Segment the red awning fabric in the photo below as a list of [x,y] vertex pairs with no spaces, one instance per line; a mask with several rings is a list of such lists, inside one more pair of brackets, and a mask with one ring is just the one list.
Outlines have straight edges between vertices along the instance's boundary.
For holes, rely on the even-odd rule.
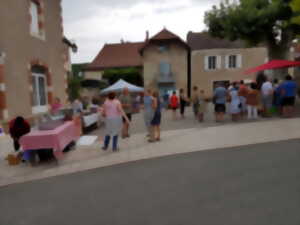
[[283,68],[292,67],[300,66],[300,61],[296,61],[280,60],[272,60],[269,62],[256,67],[248,69],[243,73],[248,74],[253,73],[266,70],[270,70]]

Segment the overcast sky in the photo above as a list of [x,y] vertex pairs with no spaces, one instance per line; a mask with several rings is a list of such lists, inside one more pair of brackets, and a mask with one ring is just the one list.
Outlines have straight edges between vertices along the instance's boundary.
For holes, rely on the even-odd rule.
[[199,32],[206,28],[203,22],[204,16],[204,12],[216,4],[221,0],[63,0],[64,31],[66,36],[70,39],[75,41],[79,48],[78,53],[72,56],[73,63],[86,62],[91,62],[105,43],[118,43],[122,38],[126,41],[144,41],[146,29],[150,31],[150,37],[154,35],[165,27],[180,36],[185,40],[188,31]]

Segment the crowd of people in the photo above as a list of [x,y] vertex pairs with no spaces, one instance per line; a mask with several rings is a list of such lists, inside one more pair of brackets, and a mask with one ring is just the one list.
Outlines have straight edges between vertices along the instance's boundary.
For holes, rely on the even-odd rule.
[[[269,117],[276,113],[284,117],[292,117],[294,114],[295,99],[297,94],[297,85],[290,75],[287,75],[284,81],[280,82],[276,79],[271,81],[267,76],[261,76],[260,82],[253,82],[245,85],[244,81],[234,82],[227,87],[221,83],[217,84],[214,90],[212,97],[208,97],[203,90],[199,90],[197,86],[193,86],[191,97],[188,97],[184,89],[179,89],[179,94],[174,90],[170,96],[166,91],[161,97],[157,91],[147,90],[143,93],[133,96],[127,88],[123,89],[120,95],[114,92],[110,92],[106,97],[103,104],[93,99],[92,102],[76,99],[71,103],[71,107],[75,113],[82,113],[85,108],[94,108],[103,116],[105,123],[105,132],[104,143],[102,149],[107,150],[112,138],[112,147],[113,151],[118,151],[118,141],[120,134],[122,138],[129,138],[130,134],[129,130],[132,119],[132,114],[142,109],[148,140],[150,142],[161,141],[160,128],[163,109],[171,111],[173,120],[181,119],[185,119],[186,107],[190,105],[192,107],[195,119],[199,122],[203,122],[207,113],[208,103],[212,102],[214,105],[215,118],[216,122],[223,122],[225,113],[229,113],[233,121],[238,121],[245,118],[250,119],[256,119],[260,116],[265,117]],[[30,131],[30,125],[24,118],[19,117],[10,122],[10,133],[14,141],[16,152],[19,148],[19,138]],[[50,110],[54,114],[58,112],[63,106],[59,98],[55,98]],[[180,116],[176,115],[179,109]]]
[[222,122],[224,119],[224,115],[226,112],[226,105],[229,105],[228,111],[231,115],[233,121],[237,121],[247,116],[248,119],[257,119],[259,114],[263,117],[270,117],[274,114],[280,115],[284,117],[292,117],[294,114],[294,108],[297,91],[297,85],[290,75],[286,75],[285,80],[280,83],[275,78],[272,83],[265,75],[261,83],[253,82],[248,86],[244,84],[244,81],[234,82],[227,88],[221,84],[217,85],[216,89],[214,90],[213,101],[215,105],[216,122]]

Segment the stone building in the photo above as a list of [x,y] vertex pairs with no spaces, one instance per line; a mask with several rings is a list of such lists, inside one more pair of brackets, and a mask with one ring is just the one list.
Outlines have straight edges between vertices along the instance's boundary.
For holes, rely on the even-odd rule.
[[64,104],[67,99],[67,74],[69,70],[69,45],[63,42],[63,28],[61,0],[53,0],[49,1],[43,0],[10,0],[8,1],[0,1],[0,25],[1,29],[0,40],[0,121],[5,122],[16,116],[20,115],[31,120],[48,111],[50,105],[55,97],[59,97]]
[[187,36],[187,42],[191,49],[191,61],[190,65],[191,69],[191,86],[197,86],[205,91],[208,95],[212,95],[214,87],[218,83],[223,83],[227,86],[230,82],[244,80],[255,80],[255,74],[244,75],[244,71],[250,68],[257,66],[266,62],[267,58],[267,49],[263,47],[246,48],[242,42],[238,41],[232,42],[223,39],[213,38],[207,33],[199,33],[189,32]]

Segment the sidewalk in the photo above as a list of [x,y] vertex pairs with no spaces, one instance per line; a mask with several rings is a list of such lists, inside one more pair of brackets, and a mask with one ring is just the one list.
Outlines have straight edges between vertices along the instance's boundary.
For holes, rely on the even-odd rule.
[[10,184],[35,180],[49,177],[77,172],[127,162],[164,156],[213,149],[228,147],[232,147],[269,142],[292,139],[296,139],[300,137],[300,118],[293,119],[281,119],[275,120],[236,124],[230,124],[222,126],[202,128],[195,128],[180,130],[168,131],[164,131],[162,135],[163,141],[152,144],[146,142],[145,134],[135,134],[129,139],[122,140],[120,144],[121,148],[121,152],[113,153],[110,151],[104,152],[100,150],[100,141],[87,148],[83,147],[79,147],[74,151],[67,153],[62,161],[60,161],[58,166],[55,164],[45,164],[33,168],[27,165],[9,166],[3,161],[0,162],[0,186],[4,186]]

